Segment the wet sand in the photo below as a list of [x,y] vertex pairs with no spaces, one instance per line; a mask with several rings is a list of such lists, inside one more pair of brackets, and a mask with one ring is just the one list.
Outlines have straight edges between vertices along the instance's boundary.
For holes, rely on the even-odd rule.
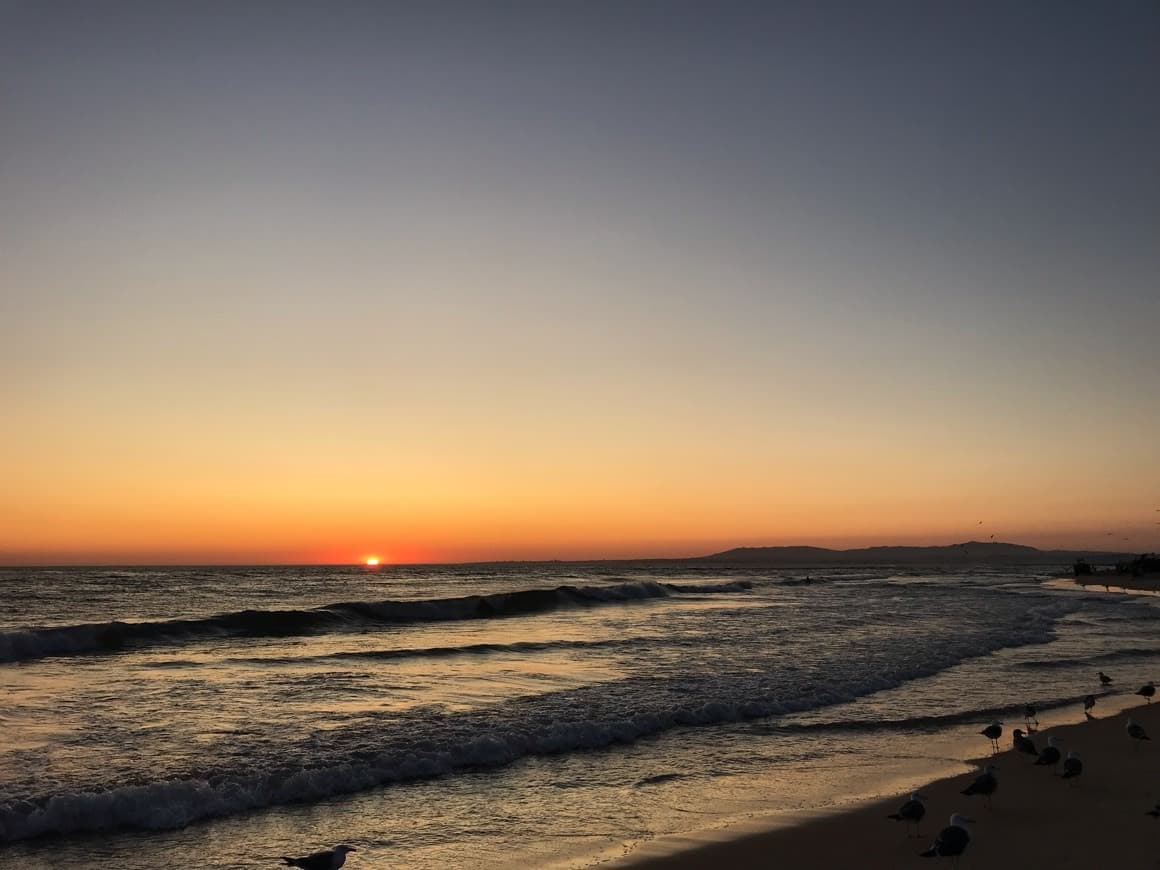
[[1097,574],[1075,577],[1074,581],[1080,586],[1127,592],[1139,591],[1150,592],[1160,592],[1160,575],[1151,574],[1140,576],[1133,576],[1129,574]]
[[[1076,751],[1084,763],[1084,772],[1074,784],[1033,763],[1033,757],[1011,751],[1011,730],[1021,724],[1013,720],[1004,727],[1000,755],[979,757],[976,763],[998,765],[999,787],[988,810],[979,797],[960,795],[980,771],[940,780],[922,787],[928,809],[920,838],[907,837],[904,824],[887,819],[909,796],[904,794],[867,802],[842,811],[773,819],[760,830],[751,827],[682,838],[669,838],[649,844],[610,866],[640,870],[721,870],[725,868],[864,868],[870,870],[948,866],[948,860],[919,858],[954,811],[972,817],[971,842],[960,864],[961,868],[1092,868],[1096,867],[1151,868],[1160,866],[1160,823],[1144,814],[1160,800],[1160,706],[1159,702],[1077,724],[1044,729],[1032,735],[1037,747],[1045,746],[1047,735],[1054,735],[1062,752]],[[1144,727],[1153,741],[1139,742],[1128,737],[1125,726],[1129,716]]]

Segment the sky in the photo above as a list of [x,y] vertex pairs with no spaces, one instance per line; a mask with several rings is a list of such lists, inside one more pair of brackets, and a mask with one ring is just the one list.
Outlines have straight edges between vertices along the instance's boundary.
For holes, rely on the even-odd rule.
[[943,544],[978,537],[1044,547],[1160,550],[1160,6],[1153,2],[463,2],[0,2],[0,564],[338,562],[685,556],[745,545]]

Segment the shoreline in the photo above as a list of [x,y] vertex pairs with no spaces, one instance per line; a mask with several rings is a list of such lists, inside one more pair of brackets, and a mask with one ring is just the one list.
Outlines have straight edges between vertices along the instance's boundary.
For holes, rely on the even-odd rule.
[[[1043,728],[1032,736],[1037,747],[1045,746],[1047,736],[1054,736],[1062,752],[1076,751],[1084,762],[1084,775],[1073,785],[1011,749],[1011,730],[1023,724],[1013,718],[1004,724],[1001,754],[970,759],[977,769],[990,763],[999,766],[999,788],[989,811],[978,797],[959,794],[981,773],[979,769],[936,780],[918,788],[929,799],[921,837],[905,837],[904,825],[885,818],[907,800],[907,792],[869,798],[830,808],[778,815],[720,829],[663,838],[640,845],[624,857],[600,865],[614,870],[717,870],[721,867],[814,866],[855,867],[877,870],[927,866],[920,856],[955,811],[975,819],[964,863],[998,869],[1042,866],[1088,868],[1116,862],[1132,867],[1153,866],[1160,851],[1160,828],[1144,814],[1160,800],[1160,704],[1130,706],[1100,717],[1097,703],[1097,718]],[[1153,741],[1141,743],[1128,738],[1125,727],[1128,717],[1143,725]],[[1104,696],[1132,704],[1134,695]]]
[[1102,587],[1105,592],[1135,593],[1160,592],[1160,576],[1135,576],[1128,574],[1094,574],[1075,577],[1063,578],[1071,580],[1078,586],[1086,589],[1090,587]]

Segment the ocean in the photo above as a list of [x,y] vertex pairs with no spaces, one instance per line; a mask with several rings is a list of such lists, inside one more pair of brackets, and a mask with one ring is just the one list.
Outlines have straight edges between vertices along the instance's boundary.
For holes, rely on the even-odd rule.
[[351,868],[580,868],[614,857],[655,838],[721,826],[773,812],[826,807],[964,769],[963,760],[987,746],[974,732],[996,718],[1014,728],[1031,702],[1044,720],[1075,715],[1079,698],[1098,690],[1097,669],[1115,676],[1114,689],[1129,690],[1160,673],[1159,597],[1079,588],[1040,568],[771,570],[690,563],[544,563],[511,566],[3,569],[0,579],[0,867],[43,868],[275,867],[279,855],[300,855],[341,842],[354,845]]

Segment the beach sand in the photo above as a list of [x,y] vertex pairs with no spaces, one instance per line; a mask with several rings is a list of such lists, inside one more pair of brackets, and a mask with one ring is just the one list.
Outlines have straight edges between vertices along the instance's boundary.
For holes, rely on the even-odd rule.
[[[1011,719],[1004,727],[1001,755],[978,757],[978,765],[997,764],[1000,785],[988,810],[979,797],[960,795],[980,771],[940,780],[920,788],[928,799],[921,839],[907,838],[904,824],[887,819],[909,795],[898,795],[823,814],[779,818],[767,823],[764,830],[732,829],[686,838],[668,838],[651,843],[609,866],[639,870],[719,870],[723,868],[864,868],[870,870],[948,866],[949,860],[919,858],[954,811],[972,817],[971,842],[960,867],[993,870],[1037,868],[1154,868],[1160,866],[1160,823],[1144,814],[1160,800],[1160,706],[1160,702],[1077,724],[1041,730],[1032,736],[1037,747],[1045,746],[1047,735],[1054,735],[1062,752],[1075,751],[1084,762],[1084,772],[1074,786],[1043,766],[1035,766],[1031,756],[1011,751],[1011,730],[1021,724]],[[1154,741],[1141,743],[1128,737],[1125,726],[1129,716],[1142,725]]]

